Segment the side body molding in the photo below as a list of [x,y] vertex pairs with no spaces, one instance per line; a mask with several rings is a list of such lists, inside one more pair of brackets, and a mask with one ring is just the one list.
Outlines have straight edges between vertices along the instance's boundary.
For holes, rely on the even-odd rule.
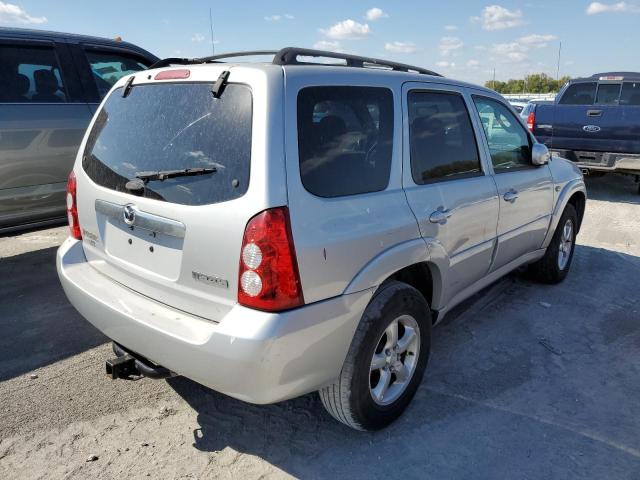
[[541,248],[547,248],[551,241],[562,214],[569,200],[574,193],[579,192],[583,193],[586,198],[586,188],[583,180],[577,178],[568,182],[563,188],[556,198],[555,204],[550,223],[549,229]]
[[373,259],[357,274],[344,291],[345,294],[355,293],[378,286],[393,273],[415,264],[427,263],[431,272],[433,283],[433,297],[432,302],[431,309],[440,309],[443,292],[444,279],[441,272],[446,272],[449,264],[449,258],[441,245],[433,239],[416,238],[396,245],[386,250]]

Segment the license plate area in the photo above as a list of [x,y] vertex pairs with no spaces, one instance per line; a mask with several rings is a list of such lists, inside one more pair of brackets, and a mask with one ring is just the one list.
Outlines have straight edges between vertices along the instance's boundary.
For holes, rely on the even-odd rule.
[[123,222],[104,216],[104,226],[102,230],[105,253],[111,257],[125,263],[163,277],[172,281],[177,280],[180,274],[184,239],[134,226],[128,226]]

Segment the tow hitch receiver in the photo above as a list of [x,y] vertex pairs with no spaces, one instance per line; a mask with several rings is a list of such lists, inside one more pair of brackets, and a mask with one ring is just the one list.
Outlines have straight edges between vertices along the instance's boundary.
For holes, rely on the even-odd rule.
[[106,372],[112,379],[116,379],[120,378],[125,379],[129,379],[134,376],[139,376],[141,375],[140,371],[136,368],[136,359],[128,354],[126,354],[106,361]]

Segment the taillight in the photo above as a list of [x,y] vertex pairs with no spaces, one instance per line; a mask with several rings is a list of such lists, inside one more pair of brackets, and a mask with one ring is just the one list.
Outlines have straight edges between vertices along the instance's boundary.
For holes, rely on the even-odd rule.
[[527,121],[527,126],[529,130],[533,133],[535,126],[535,113],[536,112],[532,111],[528,114]]
[[288,207],[280,207],[266,210],[253,217],[246,226],[241,249],[238,291],[238,301],[241,305],[265,311],[279,311],[298,307],[304,303],[297,263],[291,232]]
[[82,239],[81,231],[78,218],[77,203],[77,198],[76,194],[77,188],[76,176],[72,170],[68,177],[66,201],[68,222],[70,230],[70,235],[74,238],[79,240]]

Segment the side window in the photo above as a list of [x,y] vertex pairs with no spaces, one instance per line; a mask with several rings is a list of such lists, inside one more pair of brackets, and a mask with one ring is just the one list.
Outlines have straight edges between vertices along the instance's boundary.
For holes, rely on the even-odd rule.
[[136,57],[131,56],[118,52],[103,52],[91,50],[86,50],[85,54],[90,65],[93,77],[97,87],[99,95],[101,99],[108,93],[111,88],[118,80],[124,76],[146,69],[149,65]]
[[468,111],[462,98],[459,94],[419,91],[411,91],[408,96],[409,130],[411,165],[412,176],[416,184],[423,184],[435,181],[480,175],[482,174],[476,141]]
[[484,97],[474,96],[474,101],[480,117],[487,140],[495,173],[499,173],[532,166],[531,161],[531,139],[525,130],[508,107],[497,101]]
[[369,87],[335,86],[326,87],[306,87],[299,92],[297,103],[298,111],[298,143],[301,179],[305,188],[315,195],[323,197],[336,197],[384,190],[388,186],[393,144],[393,97],[391,91],[385,88]]
[[620,99],[620,105],[640,106],[640,82],[625,82],[623,85],[621,94]]
[[594,103],[597,83],[595,82],[590,82],[586,83],[577,83],[569,86],[560,99],[559,104],[570,105],[590,105]]
[[67,101],[65,86],[63,82],[59,64],[53,47],[11,46],[0,45],[0,56],[2,60],[0,64],[0,102],[13,103],[58,103]]
[[603,105],[617,105],[620,95],[621,83],[612,83],[614,84],[607,83],[603,84],[601,83],[598,87],[596,99],[596,104]]

